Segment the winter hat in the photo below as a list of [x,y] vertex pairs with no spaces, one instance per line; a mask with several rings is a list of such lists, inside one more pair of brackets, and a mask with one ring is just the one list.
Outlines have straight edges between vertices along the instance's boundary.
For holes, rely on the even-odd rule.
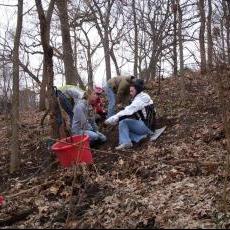
[[142,79],[137,79],[132,85],[136,90],[138,95],[140,93],[144,90],[144,81]]
[[96,86],[94,88],[94,92],[97,94],[101,94],[105,91],[100,87]]

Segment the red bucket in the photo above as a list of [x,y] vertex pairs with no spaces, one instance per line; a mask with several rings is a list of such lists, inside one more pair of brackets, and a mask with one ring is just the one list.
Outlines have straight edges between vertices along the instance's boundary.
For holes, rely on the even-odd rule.
[[62,139],[53,144],[51,149],[56,155],[61,165],[65,167],[68,167],[74,164],[79,163],[84,163],[89,164],[93,162],[92,155],[90,150],[89,141],[89,137],[86,135],[76,135],[74,136]]

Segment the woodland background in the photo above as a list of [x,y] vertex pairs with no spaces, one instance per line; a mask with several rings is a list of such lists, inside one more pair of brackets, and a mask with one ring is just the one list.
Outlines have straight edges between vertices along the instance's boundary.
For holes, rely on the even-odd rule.
[[[103,228],[142,228],[155,227],[170,228],[174,227],[185,228],[194,227],[229,228],[229,196],[230,110],[230,77],[229,73],[230,57],[230,0],[148,0],[142,1],[96,0],[72,1],[62,0],[38,1],[30,2],[19,0],[0,4],[1,10],[5,11],[9,9],[16,12],[12,20],[1,25],[0,49],[1,127],[1,192],[6,202],[1,207],[0,226],[34,227]],[[108,144],[98,149],[92,149],[95,159],[95,165],[91,167],[83,166],[72,169],[62,169],[53,158],[54,157],[45,144],[46,137],[58,138],[57,128],[50,118],[42,127],[40,123],[48,104],[50,117],[55,116],[56,99],[52,89],[53,84],[76,84],[85,89],[99,83],[103,85],[110,77],[126,73],[135,75],[144,80],[157,108],[159,126],[168,125],[165,134],[154,144],[145,142],[130,152],[118,153],[113,149],[118,138],[111,138]],[[103,131],[108,134],[112,131],[103,126]]]

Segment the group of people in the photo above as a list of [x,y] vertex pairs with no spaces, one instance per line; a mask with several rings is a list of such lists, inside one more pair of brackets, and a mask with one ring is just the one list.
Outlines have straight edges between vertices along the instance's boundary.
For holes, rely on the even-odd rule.
[[[121,150],[133,147],[133,142],[137,143],[148,136],[151,140],[154,134],[155,118],[155,110],[153,102],[151,98],[144,90],[144,83],[142,79],[137,79],[133,76],[117,76],[108,81],[105,89],[96,87],[92,90],[83,91],[76,86],[68,85],[57,89],[57,94],[60,104],[65,112],[68,113],[71,130],[71,135],[78,135],[85,134],[89,136],[90,144],[99,143],[103,143],[107,141],[106,136],[99,131],[96,121],[99,120],[103,121],[107,125],[118,125],[119,129],[119,144],[116,148],[116,150]],[[105,109],[105,102],[103,98],[104,93],[105,93],[108,103],[107,109]],[[61,119],[57,118],[57,122],[61,123]]]

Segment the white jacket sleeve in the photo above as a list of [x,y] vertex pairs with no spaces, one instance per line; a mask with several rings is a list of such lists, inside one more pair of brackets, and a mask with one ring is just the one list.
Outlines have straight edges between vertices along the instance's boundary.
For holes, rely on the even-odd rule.
[[119,119],[120,117],[133,115],[135,113],[140,110],[141,110],[146,106],[153,104],[153,102],[149,95],[143,92],[142,92],[135,97],[133,101],[130,105],[125,107],[125,109],[119,112],[115,115],[113,115],[117,118],[115,119]]

